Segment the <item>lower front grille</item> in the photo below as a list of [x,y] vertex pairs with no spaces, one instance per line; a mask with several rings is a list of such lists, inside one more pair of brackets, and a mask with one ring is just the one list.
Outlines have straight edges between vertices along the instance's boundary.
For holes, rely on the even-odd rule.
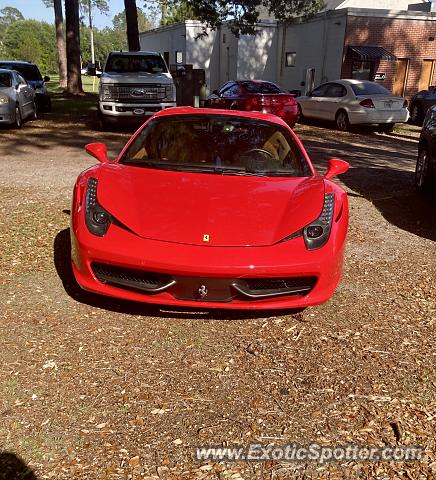
[[246,297],[253,298],[262,298],[286,295],[305,295],[311,291],[316,284],[317,278],[312,276],[310,277],[297,277],[275,278],[255,278],[241,279],[233,283],[233,287]]
[[93,262],[91,267],[96,279],[103,283],[125,289],[141,291],[149,294],[162,292],[166,290],[179,300],[191,300],[209,302],[229,302],[237,298],[241,300],[253,300],[286,295],[293,296],[300,296],[308,294],[316,284],[317,277],[255,278],[240,278],[236,279],[193,277],[163,274]]
[[100,282],[116,286],[145,291],[149,293],[157,293],[166,289],[175,283],[171,276],[168,275],[121,267],[98,263],[92,263],[91,266],[93,273]]

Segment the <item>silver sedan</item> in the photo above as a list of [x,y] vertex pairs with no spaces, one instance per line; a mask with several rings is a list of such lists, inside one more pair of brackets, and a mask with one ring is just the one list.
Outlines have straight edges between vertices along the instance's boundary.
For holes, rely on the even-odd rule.
[[392,130],[396,122],[407,122],[409,115],[405,98],[392,95],[392,93],[378,83],[370,81],[350,79],[342,79],[323,84],[316,88],[305,96],[296,97],[300,112],[300,118],[305,117],[334,121],[339,130],[348,130],[350,125],[363,124],[379,124],[380,130],[387,132]]
[[20,128],[24,119],[36,119],[35,91],[19,73],[13,70],[5,69],[0,69],[0,124],[7,124]]

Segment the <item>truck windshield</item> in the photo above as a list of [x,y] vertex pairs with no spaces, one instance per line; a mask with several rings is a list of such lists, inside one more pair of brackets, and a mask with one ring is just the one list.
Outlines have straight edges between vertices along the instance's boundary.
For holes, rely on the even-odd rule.
[[167,115],[150,121],[136,137],[124,153],[119,163],[137,167],[212,174],[259,176],[287,176],[300,177],[313,175],[299,147],[288,129],[272,122],[244,117],[220,115],[191,114],[193,115]]
[[138,72],[155,73],[167,73],[167,68],[162,58],[158,55],[148,55],[146,54],[142,55],[110,54],[105,67],[105,72],[112,73]]

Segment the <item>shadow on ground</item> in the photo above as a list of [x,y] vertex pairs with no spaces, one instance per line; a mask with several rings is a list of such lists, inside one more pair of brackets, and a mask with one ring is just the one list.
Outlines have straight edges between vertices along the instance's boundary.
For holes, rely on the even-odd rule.
[[162,306],[130,301],[96,294],[81,289],[77,283],[74,276],[71,265],[71,248],[70,233],[69,229],[64,229],[57,234],[54,240],[53,250],[54,262],[57,273],[67,294],[76,301],[94,307],[111,311],[135,315],[154,317],[162,317],[166,318],[170,317],[179,318],[228,320],[265,318],[282,315],[295,315],[302,316],[302,310],[278,310],[256,311],[241,311],[217,309],[209,310],[202,310],[201,307],[197,308],[192,308],[168,306]]
[[350,170],[337,179],[354,192],[349,192],[350,196],[361,196],[373,203],[387,221],[399,228],[424,238],[436,241],[436,200],[435,196],[422,195],[415,190],[414,183],[414,172],[417,148],[417,140],[410,138],[393,138],[383,135],[372,135],[369,142],[368,135],[358,135],[338,133],[339,137],[319,131],[301,132],[305,138],[304,144],[320,173],[325,171],[328,158],[337,157],[342,158],[350,163]]
[[404,230],[424,238],[436,241],[436,196],[422,194],[416,191],[413,185],[413,172],[391,168],[359,167],[354,167],[341,177],[342,182],[354,191],[371,201],[388,222]]
[[0,480],[37,480],[37,478],[33,471],[26,465],[24,461],[15,454],[11,452],[3,451],[5,452],[0,452]]

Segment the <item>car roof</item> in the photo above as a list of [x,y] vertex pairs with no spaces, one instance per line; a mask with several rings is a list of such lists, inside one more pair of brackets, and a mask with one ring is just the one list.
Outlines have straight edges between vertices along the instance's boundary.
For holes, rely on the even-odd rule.
[[369,80],[349,79],[338,79],[336,80],[332,80],[324,83],[336,83],[344,85],[359,84],[373,84],[378,82],[369,81]]
[[267,80],[249,79],[243,79],[235,81],[238,83],[256,83],[254,84],[267,83],[271,84],[275,82],[272,82]]
[[156,55],[160,56],[160,53],[155,51],[111,51],[108,55],[115,54],[130,56],[133,56],[138,55],[138,56],[146,54],[147,55]]
[[12,65],[35,65],[35,66],[37,65],[31,62],[25,61],[3,60],[0,60],[0,64],[5,63]]

